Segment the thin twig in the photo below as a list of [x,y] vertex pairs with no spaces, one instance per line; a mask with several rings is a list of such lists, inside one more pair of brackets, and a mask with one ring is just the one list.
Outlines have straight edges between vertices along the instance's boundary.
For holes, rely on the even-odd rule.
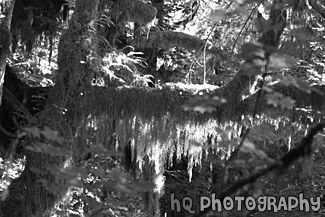
[[258,7],[259,7],[262,2],[259,3],[259,4],[255,6],[250,14],[247,18],[243,26],[237,36],[234,43],[232,48],[228,59],[227,62],[226,68],[228,68],[229,63],[232,56],[234,52],[235,46],[236,46],[240,36],[241,36],[241,35],[243,31],[246,27],[248,22],[251,18],[255,12]]

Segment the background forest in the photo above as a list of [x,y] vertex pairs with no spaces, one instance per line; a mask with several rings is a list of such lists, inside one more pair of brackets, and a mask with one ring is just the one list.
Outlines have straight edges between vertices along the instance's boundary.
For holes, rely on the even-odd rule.
[[[166,217],[205,216],[325,216],[325,142],[324,138],[325,66],[325,2],[320,0],[53,0],[0,0],[0,217],[18,217],[65,216],[69,217],[134,216]],[[315,212],[300,211],[298,207],[292,211],[261,212],[257,209],[217,212],[211,209],[200,210],[200,197],[213,195],[222,200],[229,196],[299,196],[321,198],[319,209]],[[171,194],[180,200],[187,196],[193,199],[192,213],[185,209],[171,210]]]

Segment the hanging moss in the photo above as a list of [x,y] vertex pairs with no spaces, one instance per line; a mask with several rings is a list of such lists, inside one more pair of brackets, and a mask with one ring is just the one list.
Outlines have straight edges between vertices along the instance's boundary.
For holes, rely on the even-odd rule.
[[[271,132],[284,138],[298,131],[303,131],[307,128],[299,123],[302,116],[306,116],[306,112],[296,112],[300,119],[294,122],[290,121],[291,110],[266,110],[263,115],[257,116],[255,120],[249,114],[242,116],[242,120],[228,118],[221,122],[212,114],[201,114],[190,112],[186,112],[181,108],[187,98],[191,95],[190,91],[180,90],[176,88],[152,89],[128,87],[117,88],[104,88],[96,87],[84,92],[81,104],[83,104],[83,114],[92,114],[85,118],[84,126],[85,130],[80,130],[79,136],[85,139],[84,145],[103,144],[108,150],[114,150],[117,144],[122,148],[127,145],[131,146],[132,164],[136,163],[141,166],[146,162],[142,161],[146,156],[152,162],[157,173],[160,173],[167,161],[172,162],[170,159],[174,152],[178,160],[183,156],[188,157],[188,172],[191,179],[192,167],[200,167],[204,149],[211,148],[222,158],[228,158],[236,145],[240,136],[242,127],[251,128],[250,140],[255,141],[267,138],[271,140],[275,139]],[[263,137],[261,130],[267,131],[270,137]]]

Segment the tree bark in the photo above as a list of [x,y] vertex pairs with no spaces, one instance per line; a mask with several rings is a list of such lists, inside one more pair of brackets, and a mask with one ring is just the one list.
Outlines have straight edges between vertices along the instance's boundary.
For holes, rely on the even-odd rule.
[[[154,190],[150,190],[150,191],[144,193],[143,198],[148,216],[154,217],[158,217],[160,216],[159,201],[160,195],[156,192]],[[154,177],[156,174],[155,168],[153,164],[152,165],[147,155],[145,158],[145,162],[143,166],[143,180],[145,181],[152,182],[154,181]]]
[[10,51],[11,39],[11,35],[10,31],[12,15],[14,6],[15,0],[0,0],[0,105],[1,105],[3,90],[2,92],[3,87],[5,70],[6,66],[6,60],[8,56]]

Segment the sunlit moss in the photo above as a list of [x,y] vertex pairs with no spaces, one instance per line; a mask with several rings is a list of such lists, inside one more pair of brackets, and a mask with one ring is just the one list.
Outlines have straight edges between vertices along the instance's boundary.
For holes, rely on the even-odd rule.
[[294,111],[288,110],[267,110],[254,118],[250,115],[242,115],[241,119],[219,121],[215,114],[204,114],[192,113],[183,111],[182,106],[186,100],[178,89],[152,89],[123,87],[119,89],[99,89],[85,94],[88,107],[84,109],[91,111],[92,115],[86,119],[88,129],[80,131],[79,137],[87,138],[92,144],[101,143],[108,149],[122,148],[127,144],[132,144],[132,150],[136,150],[137,159],[140,169],[143,164],[143,159],[146,155],[154,165],[157,173],[161,172],[167,161],[171,166],[174,153],[179,161],[183,155],[188,158],[188,174],[194,166],[200,166],[202,155],[204,149],[212,149],[221,159],[228,159],[235,147],[240,143],[241,128],[250,129],[248,137],[251,141],[271,141],[275,143],[282,137],[289,146],[300,138],[309,127],[312,122],[322,119],[322,115],[299,110]]

